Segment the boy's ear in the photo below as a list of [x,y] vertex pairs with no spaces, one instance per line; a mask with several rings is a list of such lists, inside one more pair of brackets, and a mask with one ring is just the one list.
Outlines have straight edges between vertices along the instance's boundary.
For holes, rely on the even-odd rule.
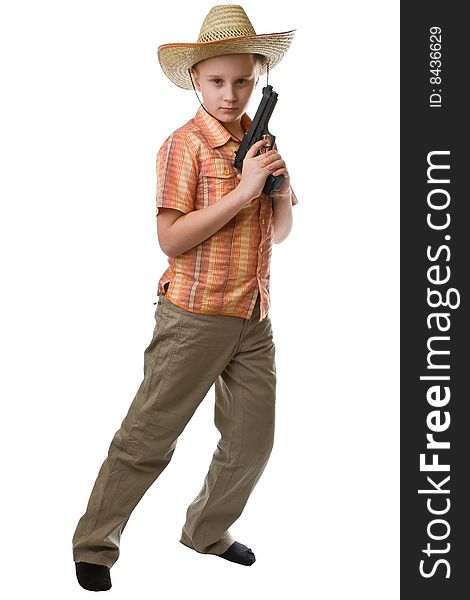
[[194,69],[191,69],[191,75],[195,86],[197,91],[201,91],[198,74],[197,73]]

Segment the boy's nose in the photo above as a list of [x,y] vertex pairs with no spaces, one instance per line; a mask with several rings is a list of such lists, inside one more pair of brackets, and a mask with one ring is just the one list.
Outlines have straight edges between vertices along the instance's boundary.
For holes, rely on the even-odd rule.
[[235,89],[228,85],[224,91],[224,100],[228,102],[236,100],[236,96],[234,90]]

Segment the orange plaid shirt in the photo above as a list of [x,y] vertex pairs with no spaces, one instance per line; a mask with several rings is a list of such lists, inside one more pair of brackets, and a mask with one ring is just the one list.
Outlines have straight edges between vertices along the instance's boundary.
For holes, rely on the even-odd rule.
[[[259,291],[260,297],[260,322],[267,316],[270,305],[269,287],[270,279],[270,262],[273,239],[273,217],[272,200],[263,193],[257,198],[252,200],[219,230],[205,241],[175,257],[168,257],[169,265],[159,280],[158,293],[164,293],[164,286],[168,281],[167,298],[174,304],[189,311],[202,314],[239,316],[247,319],[251,317]],[[185,214],[194,210],[201,210],[223,198],[238,185],[237,171],[233,165],[234,155],[241,143],[217,120],[200,107],[194,117],[167,138],[157,153],[157,184],[156,207],[165,207],[177,209]],[[243,128],[246,133],[252,121],[245,113],[240,120]],[[297,200],[291,188],[291,204],[297,204]]]

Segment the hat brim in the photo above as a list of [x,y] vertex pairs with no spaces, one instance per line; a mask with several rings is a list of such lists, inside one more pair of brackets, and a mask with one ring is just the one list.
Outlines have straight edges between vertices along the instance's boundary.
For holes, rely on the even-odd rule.
[[[202,60],[222,55],[244,53],[258,53],[263,55],[268,59],[270,70],[278,64],[289,48],[296,30],[286,32],[235,37],[228,39],[197,43],[178,43],[166,44],[159,46],[157,51],[159,62],[164,72],[171,81],[181,88],[191,90],[192,86],[188,71],[193,65]],[[260,75],[266,72],[266,63],[261,68]]]

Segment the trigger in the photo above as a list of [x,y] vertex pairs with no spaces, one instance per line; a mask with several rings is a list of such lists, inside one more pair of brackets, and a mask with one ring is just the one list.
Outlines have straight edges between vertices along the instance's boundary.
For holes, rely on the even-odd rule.
[[272,137],[268,134],[263,134],[262,139],[267,141],[269,142],[268,145],[262,147],[260,151],[260,153],[266,153],[270,148],[271,150],[272,142]]

